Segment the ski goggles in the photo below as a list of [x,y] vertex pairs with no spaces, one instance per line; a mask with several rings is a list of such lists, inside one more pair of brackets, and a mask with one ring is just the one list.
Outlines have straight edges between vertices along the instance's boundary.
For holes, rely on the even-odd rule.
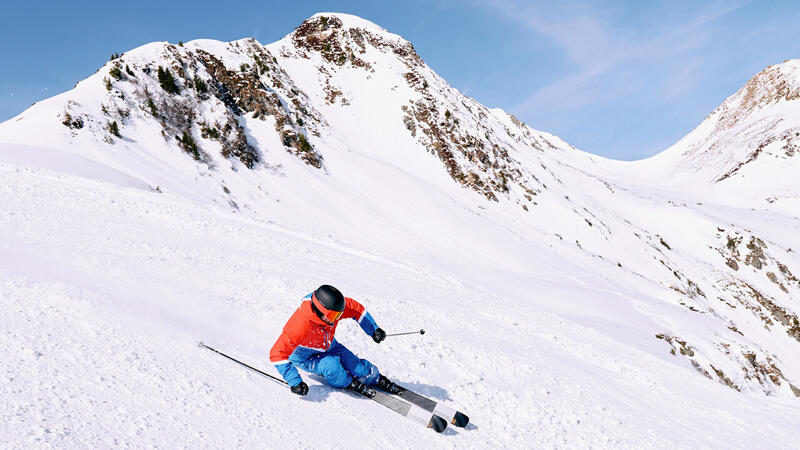
[[324,307],[315,296],[312,296],[312,302],[314,305],[320,312],[324,319],[330,323],[335,323],[342,315],[344,311],[338,311],[330,310]]

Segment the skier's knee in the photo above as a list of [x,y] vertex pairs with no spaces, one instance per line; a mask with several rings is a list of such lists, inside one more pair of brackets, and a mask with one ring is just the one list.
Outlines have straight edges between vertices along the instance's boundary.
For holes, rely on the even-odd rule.
[[319,361],[317,365],[317,369],[320,374],[327,377],[328,374],[335,372],[340,369],[343,369],[339,356],[326,356]]
[[350,381],[350,377],[342,365],[339,356],[329,356],[322,359],[317,366],[318,373],[323,376],[330,385],[334,387],[346,387]]

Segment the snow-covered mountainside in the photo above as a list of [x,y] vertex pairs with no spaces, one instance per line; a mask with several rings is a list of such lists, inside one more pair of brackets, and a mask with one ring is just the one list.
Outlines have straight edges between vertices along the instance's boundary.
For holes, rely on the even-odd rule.
[[786,211],[796,211],[800,204],[796,180],[792,177],[800,170],[800,60],[795,59],[771,66],[756,75],[708,116],[696,129],[667,150],[651,158],[632,164],[639,170],[662,179],[666,185],[685,190],[710,189],[721,201],[727,199],[734,202],[775,203]]
[[[775,156],[773,139],[751,160],[743,143],[760,139],[755,123],[773,123],[766,136],[785,134],[798,113],[792,61],[772,67],[715,111],[699,128],[661,156],[637,163],[620,163],[589,155],[496,109],[489,109],[449,86],[423,62],[409,42],[361,18],[325,12],[311,17],[284,39],[265,46],[253,40],[149,44],[120,55],[70,91],[37,104],[0,126],[0,271],[5,371],[3,420],[13,426],[7,443],[17,447],[29,439],[58,444],[154,443],[177,434],[186,446],[204,442],[275,447],[286,441],[335,447],[358,443],[455,446],[578,445],[793,445],[799,436],[794,427],[800,393],[800,279],[800,220],[785,208],[798,191],[775,182],[777,201],[736,203],[745,184],[723,191],[718,186],[780,178],[795,158]],[[395,378],[469,413],[476,425],[445,442],[398,424],[394,416],[319,385],[312,377],[311,406],[196,349],[195,340],[217,343],[269,371],[266,354],[302,295],[322,283],[330,283],[365,303],[386,331],[427,328],[425,337],[398,337],[376,347],[354,328],[340,328],[340,339]],[[354,431],[344,437],[305,431],[318,415],[342,412],[331,423]],[[691,178],[693,190],[680,188],[679,177]]]

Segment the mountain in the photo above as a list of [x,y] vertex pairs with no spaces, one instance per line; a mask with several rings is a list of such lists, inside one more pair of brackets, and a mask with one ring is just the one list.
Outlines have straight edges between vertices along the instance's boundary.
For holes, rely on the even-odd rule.
[[721,200],[727,199],[759,205],[776,203],[784,212],[796,211],[798,206],[798,192],[792,176],[800,167],[800,92],[800,60],[788,60],[783,63],[768,67],[753,77],[738,91],[719,106],[694,130],[670,148],[651,158],[636,163],[637,169],[658,178],[671,187],[685,190],[710,189]]
[[[522,143],[526,148],[566,150],[571,148],[555,136],[532,130],[500,110],[491,110],[458,93],[425,65],[410,43],[354,16],[316,15],[280,41],[266,47],[251,39],[225,43],[203,40],[177,46],[166,43],[148,44],[107,63],[99,72],[78,84],[73,91],[39,104],[4,125],[4,134],[13,142],[56,148],[76,146],[110,148],[124,155],[95,154],[91,157],[130,172],[133,156],[116,148],[137,149],[136,163],[148,157],[147,165],[162,164],[192,173],[194,164],[182,157],[183,164],[167,158],[178,148],[210,168],[225,165],[251,168],[258,163],[273,164],[272,150],[284,150],[324,173],[327,169],[321,150],[310,142],[329,135],[355,134],[356,144],[389,153],[393,147],[422,147],[440,159],[447,176],[493,200],[514,185],[511,195],[518,203],[529,202],[537,181],[520,173],[506,147]],[[404,166],[405,152],[391,156]],[[43,115],[57,118],[40,123]]]
[[[70,91],[38,103],[0,126],[0,211],[0,246],[9,256],[1,267],[10,344],[1,355],[25,389],[8,388],[16,401],[37,406],[2,419],[45,423],[38,431],[47,442],[75,443],[64,429],[96,420],[92,433],[119,433],[115,422],[124,418],[106,403],[120,402],[135,418],[122,440],[133,439],[138,428],[158,443],[159,429],[183,433],[201,413],[196,399],[214,411],[201,424],[244,423],[220,433],[250,445],[268,430],[281,438],[316,445],[321,437],[290,431],[308,417],[309,406],[247,378],[238,370],[197,351],[194,340],[215,340],[266,366],[266,352],[301,295],[326,282],[363,301],[386,331],[426,327],[425,338],[368,346],[356,329],[343,329],[341,339],[395,378],[460,407],[475,418],[477,437],[463,431],[453,445],[617,445],[717,445],[708,430],[726,433],[732,443],[792,445],[800,382],[798,299],[800,295],[797,219],[783,209],[795,194],[787,183],[778,202],[765,202],[759,189],[740,203],[740,189],[760,177],[744,146],[727,148],[728,143],[756,140],[750,125],[780,112],[787,125],[796,101],[728,101],[706,119],[733,124],[703,135],[740,159],[714,155],[709,144],[685,155],[680,143],[699,142],[703,125],[663,154],[643,162],[621,163],[590,155],[497,109],[487,108],[453,88],[427,66],[409,42],[361,18],[337,13],[315,14],[279,42],[197,40],[182,44],[152,43],[119,55]],[[355,445],[355,438],[385,433],[386,444],[431,445],[426,437],[412,437],[391,417],[354,410],[331,423],[359,429],[326,445]],[[358,403],[312,383],[316,408],[333,415]],[[754,159],[777,180],[788,166],[769,147]],[[38,366],[53,380],[44,387],[25,379]],[[69,414],[51,410],[31,392],[59,401]],[[763,80],[757,92],[785,92]],[[61,371],[62,366],[88,375],[88,381]],[[183,434],[182,444],[198,444],[200,437]],[[59,423],[58,440],[44,431]],[[692,190],[675,180],[692,179]],[[742,161],[740,170],[717,182]]]

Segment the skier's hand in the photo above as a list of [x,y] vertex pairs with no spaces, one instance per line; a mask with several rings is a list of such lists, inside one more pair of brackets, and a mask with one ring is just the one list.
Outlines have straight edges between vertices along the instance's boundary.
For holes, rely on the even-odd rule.
[[291,392],[298,395],[303,396],[307,395],[309,389],[307,384],[306,383],[301,381],[300,383],[294,386],[291,386]]
[[385,331],[380,328],[377,328],[372,335],[373,340],[377,343],[379,343],[385,339],[386,335]]

